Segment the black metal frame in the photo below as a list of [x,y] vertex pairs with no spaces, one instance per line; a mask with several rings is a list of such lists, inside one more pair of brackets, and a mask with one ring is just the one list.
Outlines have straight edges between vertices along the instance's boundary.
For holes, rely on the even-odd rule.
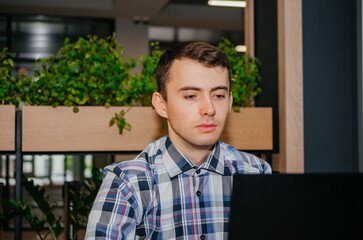
[[74,207],[75,203],[73,201],[71,197],[70,191],[72,191],[77,194],[79,193],[80,189],[80,182],[78,181],[75,181],[71,182],[65,182],[63,188],[64,209],[64,227],[65,233],[64,235],[66,240],[72,240],[72,236],[74,235],[74,230],[71,223],[71,216],[70,212]]
[[[18,201],[22,201],[23,194],[22,193],[22,185],[23,163],[22,141],[22,112],[20,111],[16,111],[16,129],[15,140],[16,144],[15,148],[16,162],[16,179],[15,196],[15,200]],[[22,216],[18,214],[15,218],[15,226],[14,239],[17,240],[21,240],[22,238]]]

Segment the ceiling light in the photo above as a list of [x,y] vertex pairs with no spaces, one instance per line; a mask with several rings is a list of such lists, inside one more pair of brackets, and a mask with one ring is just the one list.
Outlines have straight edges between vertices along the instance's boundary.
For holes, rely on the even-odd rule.
[[247,50],[247,46],[243,45],[237,45],[235,48],[236,51],[239,52],[246,52]]
[[218,0],[220,1],[214,0],[209,0],[208,3],[208,5],[212,6],[216,6],[231,7],[239,7],[241,8],[246,7],[246,1],[228,1]]

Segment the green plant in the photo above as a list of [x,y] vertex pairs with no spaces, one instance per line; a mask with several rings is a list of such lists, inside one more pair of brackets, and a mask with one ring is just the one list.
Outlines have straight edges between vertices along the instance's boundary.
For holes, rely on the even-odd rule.
[[254,101],[255,97],[262,91],[258,86],[258,82],[260,81],[259,69],[260,61],[256,58],[252,58],[247,54],[239,55],[235,49],[235,46],[229,40],[224,38],[218,45],[219,48],[223,50],[226,54],[230,62],[231,78],[231,90],[233,98],[233,107],[236,112],[239,107],[253,107],[255,103]]
[[[17,201],[11,200],[6,203],[6,212],[0,215],[0,225],[3,225],[12,218],[19,214],[24,217],[29,223],[32,229],[36,232],[40,239],[44,240],[47,239],[50,233],[54,240],[58,239],[64,229],[60,224],[61,217],[55,217],[53,213],[52,213],[56,206],[56,203],[49,203],[47,194],[45,196],[45,189],[35,185],[33,181],[28,179],[23,175],[22,180],[23,186],[32,198],[40,210],[44,218],[40,220],[35,214],[32,206],[21,201]],[[81,183],[79,190],[79,192],[71,191],[70,194],[73,201],[73,207],[70,212],[71,223],[73,227],[74,235],[72,239],[77,239],[77,233],[81,228],[87,224],[88,216],[90,212],[97,194],[102,183],[102,170],[95,167],[92,170],[92,177]],[[49,230],[46,234],[41,234],[46,224]]]
[[[159,59],[163,52],[159,48],[158,43],[151,43],[153,50],[150,55],[142,56],[136,60],[124,57],[124,47],[117,43],[115,33],[106,39],[91,36],[84,38],[79,38],[77,42],[71,44],[67,38],[62,48],[55,54],[45,59],[38,59],[34,64],[34,78],[21,76],[19,82],[14,85],[14,78],[10,76],[13,63],[11,59],[11,54],[4,50],[1,59],[2,63],[1,67],[2,79],[0,87],[0,104],[6,104],[10,103],[18,106],[20,101],[32,105],[73,106],[73,111],[78,113],[80,105],[95,106],[137,106],[151,106],[152,95],[156,90],[155,70]],[[229,40],[224,39],[217,45],[226,53],[231,65],[231,90],[234,102],[233,107],[236,112],[241,107],[254,107],[254,99],[261,91],[257,84],[260,80],[259,69],[260,62],[257,58],[253,58],[245,54],[241,56],[236,52],[235,47]],[[110,127],[116,123],[121,134],[124,129],[130,130],[131,126],[125,119],[126,110],[118,113],[109,122]],[[140,64],[142,68],[140,72],[132,73],[134,68]]]
[[72,224],[74,229],[74,235],[72,239],[77,239],[77,233],[81,227],[87,223],[89,214],[93,205],[93,203],[97,195],[99,189],[102,183],[102,171],[95,167],[92,170],[92,178],[86,180],[81,184],[79,192],[75,192],[73,191],[70,193],[72,197],[74,203],[73,208],[70,213],[71,219]]
[[[86,39],[80,37],[76,43],[69,43],[68,37],[64,42],[64,46],[55,54],[45,59],[39,59],[33,64],[34,72],[34,79],[22,79],[22,85],[25,90],[22,95],[24,100],[31,105],[51,105],[54,107],[61,105],[66,106],[97,105],[112,106],[128,105],[132,104],[127,100],[127,83],[130,76],[130,71],[138,64],[135,60],[123,57],[124,48],[117,43],[115,34],[107,39],[98,38],[97,36],[90,36]],[[77,107],[73,110],[77,113]]]
[[141,56],[137,61],[141,63],[142,69],[139,73],[135,73],[135,74],[131,76],[130,80],[127,85],[129,89],[130,100],[133,104],[131,105],[146,106],[151,106],[151,99],[153,94],[157,89],[156,79],[155,75],[157,64],[160,58],[163,53],[164,52],[160,50],[158,42],[152,42],[151,45],[152,50],[150,55]]
[[125,129],[129,131],[131,130],[131,126],[128,122],[127,124],[125,117],[124,119],[124,116],[130,108],[129,107],[126,111],[122,110],[121,109],[120,113],[115,113],[115,117],[112,118],[109,123],[109,126],[113,126],[116,122],[119,128],[119,133],[121,134],[123,133],[123,129]]
[[18,108],[19,103],[18,99],[16,97],[16,91],[15,78],[11,76],[12,69],[14,64],[12,58],[12,53],[8,52],[8,48],[4,48],[1,53],[0,58],[0,104],[12,104],[17,106]]
[[[32,105],[72,106],[74,112],[78,112],[81,105],[94,106],[98,106],[103,105],[107,108],[111,106],[150,106],[152,93],[156,90],[156,83],[154,73],[159,58],[162,53],[158,48],[156,43],[151,44],[154,48],[151,55],[142,56],[137,60],[124,57],[124,47],[117,43],[115,34],[105,40],[96,36],[90,36],[86,39],[80,37],[76,43],[70,43],[68,38],[65,40],[64,45],[57,53],[45,59],[39,59],[33,64],[34,72],[34,78],[21,78],[18,91],[22,101]],[[117,124],[121,134],[123,129],[130,130],[129,124],[124,119],[119,113]],[[142,68],[141,72],[131,74],[131,71],[142,62]]]
[[[63,230],[60,224],[60,217],[55,217],[53,213],[52,213],[56,206],[56,203],[48,203],[48,197],[45,193],[45,189],[38,186],[34,184],[33,180],[28,180],[24,175],[22,178],[22,182],[25,189],[33,199],[36,204],[42,213],[43,219],[41,220],[35,215],[32,206],[21,201],[17,201],[11,200],[7,203],[6,210],[4,214],[0,215],[0,223],[2,224],[7,221],[11,218],[19,214],[25,218],[29,222],[32,229],[37,232],[40,239],[46,239],[50,233],[55,240],[59,237]],[[49,230],[43,237],[41,232],[44,228],[46,224]]]

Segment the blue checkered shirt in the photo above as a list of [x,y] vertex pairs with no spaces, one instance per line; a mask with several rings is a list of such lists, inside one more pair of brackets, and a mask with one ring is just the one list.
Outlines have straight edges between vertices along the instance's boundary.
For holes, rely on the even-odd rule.
[[178,151],[167,135],[149,145],[146,149],[133,160],[115,163],[105,168],[103,182],[95,201],[89,217],[85,239],[220,239],[226,239],[228,232],[228,223],[230,212],[230,201],[234,174],[256,174],[271,173],[271,167],[264,161],[248,153],[240,152],[228,144],[221,142],[217,142],[214,149],[202,165],[196,166]]

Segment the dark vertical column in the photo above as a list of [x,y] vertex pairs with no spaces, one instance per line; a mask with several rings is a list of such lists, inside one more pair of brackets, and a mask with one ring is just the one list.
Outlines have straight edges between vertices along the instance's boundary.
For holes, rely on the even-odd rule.
[[84,182],[84,177],[85,161],[85,155],[81,155],[80,158],[79,167],[80,165],[79,172],[79,180],[81,183]]
[[[4,192],[4,187],[3,183],[0,183],[0,214],[4,214],[4,203],[3,198],[4,200],[3,196]],[[4,226],[2,225],[0,225],[0,239],[3,239],[3,230]]]
[[64,231],[65,239],[68,240],[72,240],[76,230],[73,225],[71,219],[71,212],[72,210],[74,215],[76,218],[77,213],[73,210],[77,207],[75,207],[75,203],[72,198],[71,192],[72,190],[75,194],[79,194],[80,190],[80,182],[78,181],[75,181],[71,182],[66,182],[65,181],[63,190],[64,204]]
[[261,80],[260,85],[262,92],[256,99],[256,107],[273,107],[273,152],[278,153],[279,151],[279,125],[278,92],[278,58],[277,25],[277,0],[254,0],[255,8],[255,55],[261,62],[260,70]]
[[49,162],[48,167],[48,176],[50,185],[54,184],[52,182],[52,172],[53,164],[53,160],[51,155],[48,155],[48,162],[49,160],[48,164]]
[[5,182],[5,192],[4,194],[5,202],[8,202],[10,197],[10,178],[9,176],[10,172],[9,168],[10,164],[9,155],[7,155],[6,158],[6,164],[5,169],[6,167]]
[[9,52],[12,52],[12,32],[11,32],[12,30],[11,25],[12,21],[12,17],[11,15],[7,15],[6,22],[6,45],[9,50]]
[[362,69],[363,63],[363,27],[362,4],[362,0],[357,0],[357,57],[357,96],[358,130],[358,152],[359,172],[363,173],[363,67]]
[[[22,143],[22,112],[17,110],[16,115],[16,148],[15,146],[16,154],[16,179],[15,196],[15,200],[18,201],[22,201],[22,186],[23,164]],[[18,214],[15,218],[15,228],[14,239],[17,240],[21,240],[22,238],[22,216]]]
[[303,12],[303,79],[304,103],[304,140],[305,172],[357,172],[358,167],[357,144],[357,77],[356,66],[357,62],[356,27],[356,1],[320,0],[303,0],[302,4]]

